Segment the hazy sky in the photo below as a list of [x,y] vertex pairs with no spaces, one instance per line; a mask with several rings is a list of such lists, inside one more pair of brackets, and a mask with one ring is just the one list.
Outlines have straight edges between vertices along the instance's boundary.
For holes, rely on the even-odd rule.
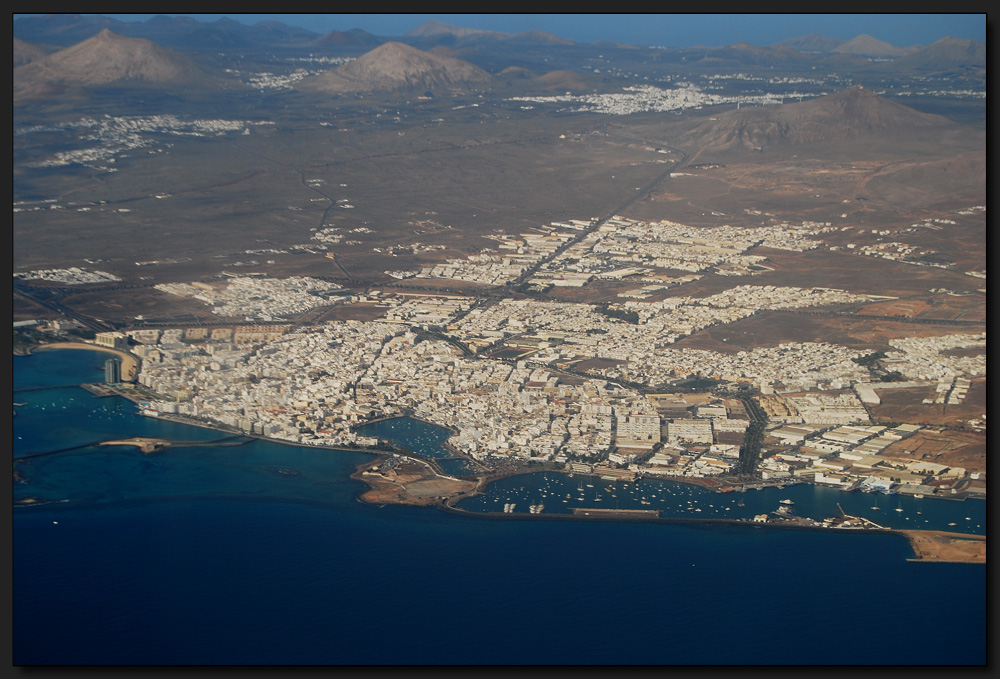
[[[986,42],[986,13],[974,14],[225,14],[190,14],[201,21],[214,21],[224,16],[249,24],[264,20],[276,20],[291,25],[304,27],[317,33],[358,28],[382,37],[399,36],[431,18],[456,26],[513,33],[539,29],[578,42],[615,41],[637,45],[656,45],[674,47],[727,45],[738,42],[766,45],[815,32],[847,41],[863,33],[897,46],[926,45],[947,36]],[[154,14],[106,14],[121,21],[144,21]]]

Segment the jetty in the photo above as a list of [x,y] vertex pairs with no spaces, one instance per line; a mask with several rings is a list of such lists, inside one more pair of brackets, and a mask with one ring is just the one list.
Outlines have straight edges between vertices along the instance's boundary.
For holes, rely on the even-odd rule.
[[652,518],[660,518],[660,510],[610,509],[580,508],[573,508],[573,515],[578,516],[622,520],[634,520],[639,519],[644,520]]

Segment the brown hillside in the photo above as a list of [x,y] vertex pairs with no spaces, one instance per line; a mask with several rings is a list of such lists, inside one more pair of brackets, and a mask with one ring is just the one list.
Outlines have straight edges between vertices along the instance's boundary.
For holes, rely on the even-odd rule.
[[837,53],[848,54],[870,57],[897,57],[902,56],[907,53],[906,49],[897,47],[867,35],[859,35],[853,39],[834,48],[830,51]]
[[401,89],[461,89],[469,87],[488,85],[492,79],[489,73],[465,61],[420,50],[398,42],[388,42],[352,61],[301,83],[301,89],[332,93],[387,91]]
[[976,68],[985,70],[986,64],[986,46],[982,43],[971,40],[962,40],[950,37],[946,37],[896,60],[891,64],[891,68],[899,70],[906,69],[929,71]]
[[47,56],[48,52],[41,47],[14,37],[13,40],[13,64],[15,67],[43,59]]
[[922,113],[877,95],[870,90],[859,86],[830,95],[806,101],[775,106],[753,107],[731,110],[699,125],[683,136],[683,144],[706,150],[767,150],[782,146],[856,141],[895,143],[910,141],[929,132],[952,131],[956,125],[941,116]]
[[124,37],[105,29],[95,36],[68,48],[56,52],[43,59],[15,68],[14,73],[14,101],[57,91],[85,87],[123,83],[131,84],[174,85],[202,81],[205,75],[188,58],[163,48],[148,40]]

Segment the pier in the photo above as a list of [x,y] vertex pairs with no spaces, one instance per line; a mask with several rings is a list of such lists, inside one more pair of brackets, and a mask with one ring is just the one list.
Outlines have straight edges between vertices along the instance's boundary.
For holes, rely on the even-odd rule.
[[639,519],[660,518],[660,510],[607,509],[581,508],[573,508],[573,515],[578,516],[615,519],[627,520],[634,519]]

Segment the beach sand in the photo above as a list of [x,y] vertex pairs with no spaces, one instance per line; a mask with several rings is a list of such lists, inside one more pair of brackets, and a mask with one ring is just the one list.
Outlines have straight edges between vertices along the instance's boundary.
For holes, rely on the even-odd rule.
[[32,350],[49,349],[78,349],[91,350],[114,354],[122,360],[121,375],[123,381],[134,381],[138,375],[138,371],[139,363],[137,358],[131,354],[127,352],[84,342],[55,342],[39,345]]

